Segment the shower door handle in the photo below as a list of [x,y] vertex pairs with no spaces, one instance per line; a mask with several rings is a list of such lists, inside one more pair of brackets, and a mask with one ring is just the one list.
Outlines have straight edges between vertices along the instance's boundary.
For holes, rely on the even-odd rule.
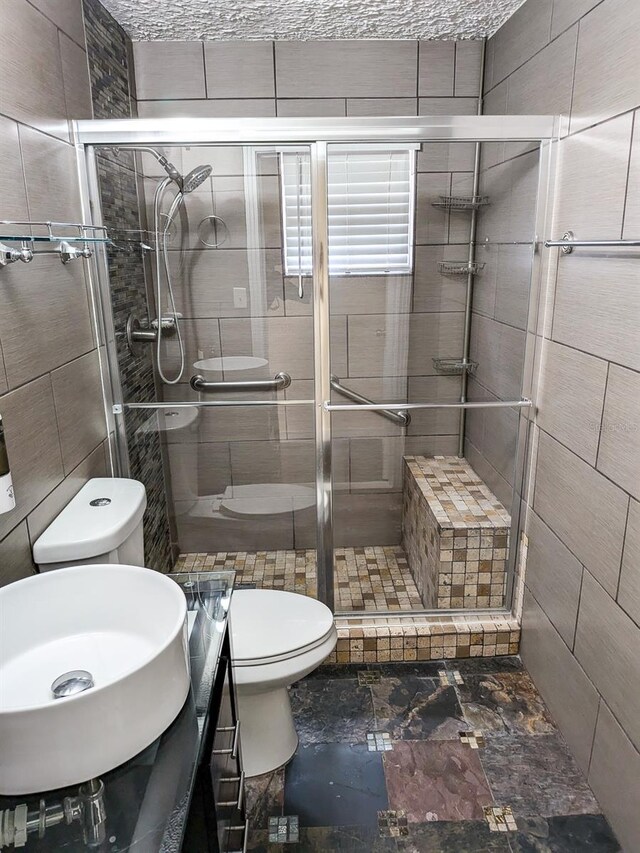
[[284,372],[280,372],[271,380],[251,380],[229,381],[210,381],[199,375],[192,376],[190,380],[190,386],[193,390],[206,393],[229,392],[274,391],[285,389],[291,385],[291,378],[289,374]]

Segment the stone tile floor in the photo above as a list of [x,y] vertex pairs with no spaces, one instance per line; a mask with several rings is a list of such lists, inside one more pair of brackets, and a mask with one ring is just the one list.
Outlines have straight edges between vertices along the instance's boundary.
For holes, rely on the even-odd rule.
[[[336,609],[343,611],[376,610],[422,610],[423,605],[408,566],[405,553],[400,545],[379,547],[335,548],[335,569]],[[281,550],[253,552],[186,553],[179,555],[174,571],[234,569],[237,573],[236,584],[255,584],[258,588],[281,589],[316,597],[316,550]]]
[[[316,853],[531,853],[611,853],[622,850],[519,658],[470,659],[444,662],[324,666],[292,688],[291,700],[301,744],[289,765],[272,773],[246,781],[246,799],[252,829],[247,850]],[[279,825],[287,843],[273,843]]]

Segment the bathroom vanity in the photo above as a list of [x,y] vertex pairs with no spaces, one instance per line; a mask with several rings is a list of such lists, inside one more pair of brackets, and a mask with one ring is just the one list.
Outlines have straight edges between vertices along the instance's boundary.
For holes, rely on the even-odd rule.
[[39,853],[58,851],[78,851],[154,853],[241,853],[246,848],[247,826],[243,802],[244,779],[240,753],[240,736],[231,663],[230,629],[228,615],[234,580],[234,572],[190,572],[169,576],[183,588],[188,604],[191,688],[185,705],[164,734],[142,752],[119,767],[84,786],[15,797],[0,797],[0,821],[4,821],[5,830],[15,822],[16,844],[2,846],[2,823],[0,827],[1,849],[22,849]]

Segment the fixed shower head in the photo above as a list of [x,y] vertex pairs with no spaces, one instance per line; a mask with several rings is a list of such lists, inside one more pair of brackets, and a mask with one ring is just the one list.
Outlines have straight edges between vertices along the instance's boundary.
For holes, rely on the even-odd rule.
[[191,171],[182,179],[181,190],[184,195],[191,192],[201,185],[212,173],[212,165],[202,165],[195,168]]

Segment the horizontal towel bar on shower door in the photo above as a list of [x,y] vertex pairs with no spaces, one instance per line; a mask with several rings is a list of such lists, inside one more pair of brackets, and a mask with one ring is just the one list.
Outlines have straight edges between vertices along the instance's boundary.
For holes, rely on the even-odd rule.
[[[343,396],[351,400],[358,405],[353,407],[343,406],[337,407],[352,410],[356,410],[361,407],[365,406],[391,421],[405,427],[409,425],[411,419],[409,414],[403,408],[393,411],[386,407],[378,407],[371,409],[371,406],[377,406],[371,400],[348,388],[342,385],[337,377],[331,376],[330,384],[332,389]],[[329,406],[324,406],[329,410]]]
[[213,381],[206,380],[202,375],[193,375],[190,380],[190,387],[194,390],[206,393],[229,392],[270,391],[276,391],[284,389],[291,385],[291,376],[283,371],[275,375],[274,380],[263,380]]
[[599,240],[580,240],[576,239],[572,231],[566,231],[561,240],[546,240],[544,243],[545,247],[557,247],[561,248],[563,254],[570,254],[577,247],[614,248],[625,247],[629,248],[636,247],[640,247],[640,239],[621,239]]
[[483,401],[440,403],[407,403],[359,404],[355,405],[347,404],[333,404],[328,401],[324,402],[323,406],[326,411],[376,411],[392,413],[408,410],[433,409],[441,408],[454,409],[508,408],[524,408],[532,406],[532,401],[527,398],[522,398],[516,401]]

